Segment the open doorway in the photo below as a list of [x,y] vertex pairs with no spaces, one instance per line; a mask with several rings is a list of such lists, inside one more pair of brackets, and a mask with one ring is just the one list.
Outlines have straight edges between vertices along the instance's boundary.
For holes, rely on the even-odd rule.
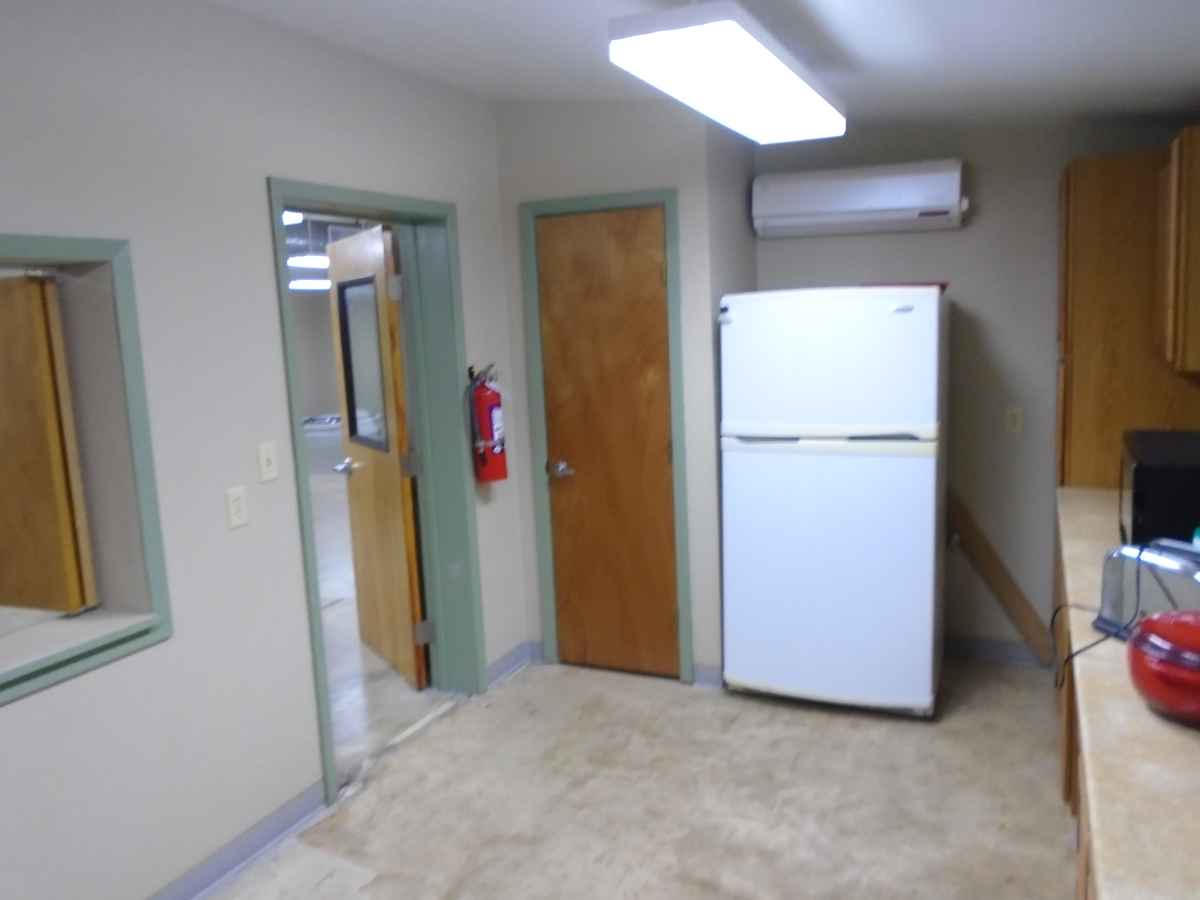
[[[486,689],[475,494],[465,396],[468,385],[455,206],[450,203],[274,178],[267,178],[285,362],[325,799],[334,803],[342,783],[391,741],[397,730],[450,694],[474,694]],[[377,520],[365,532],[393,535],[373,556],[390,564],[417,557],[399,576],[372,568],[365,586],[354,532],[356,492],[365,495]],[[346,600],[347,571],[353,571],[354,604],[323,604],[313,474],[325,475],[330,464],[344,468],[345,502],[327,479],[333,501],[323,505],[321,529],[327,545],[327,600]],[[363,649],[364,587],[384,591],[393,610],[408,609],[381,628],[396,644],[371,648],[387,665],[381,669]],[[370,485],[383,445],[392,456],[388,470],[412,491],[408,544],[396,541],[394,524],[405,508],[402,492],[393,485]],[[347,274],[339,274],[337,243],[356,241],[373,231],[370,272],[354,270],[364,261],[353,254]],[[378,344],[373,367],[402,371],[402,384],[386,374],[372,381],[369,352],[354,353],[373,321],[379,342],[394,337],[387,349]],[[373,384],[386,416],[397,416],[395,403],[403,402],[403,421],[389,419],[385,441],[371,412]],[[428,688],[422,692],[396,678],[425,662]],[[337,510],[351,520],[349,553],[344,542],[338,567]],[[302,372],[305,349],[318,343],[325,362]],[[348,371],[359,396],[349,403],[344,382]],[[318,378],[341,387],[331,393],[308,383]],[[322,234],[317,226],[321,221],[350,230]],[[349,441],[348,409],[353,411],[357,441]],[[304,313],[321,332],[304,334]],[[295,256],[329,257],[324,259],[289,262]],[[328,282],[303,289],[296,281]],[[374,305],[375,317],[360,315]]]
[[303,474],[309,489],[334,760],[339,788],[355,779],[398,735],[451,700],[451,694],[429,688],[428,629],[417,510],[418,496],[409,411],[401,252],[396,230],[380,222],[300,209],[286,209],[281,216],[287,248],[287,295],[293,326],[289,347],[290,369],[297,376],[301,428],[308,464]]

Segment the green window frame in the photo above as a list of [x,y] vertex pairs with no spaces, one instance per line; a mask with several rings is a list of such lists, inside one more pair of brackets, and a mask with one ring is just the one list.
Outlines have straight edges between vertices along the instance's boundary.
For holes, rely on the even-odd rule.
[[[168,639],[173,631],[155,475],[129,241],[123,240],[0,234],[0,268],[45,268],[83,264],[108,264],[112,274],[115,312],[127,412],[134,481],[150,610],[133,622],[45,653],[39,658],[6,668],[0,660],[0,706],[113,662]],[[62,627],[61,620],[30,628]]]

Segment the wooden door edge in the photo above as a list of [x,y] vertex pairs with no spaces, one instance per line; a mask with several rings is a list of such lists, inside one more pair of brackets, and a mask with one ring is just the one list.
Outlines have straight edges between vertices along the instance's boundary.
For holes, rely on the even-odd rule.
[[97,591],[89,521],[79,453],[68,360],[62,328],[61,308],[56,285],[49,278],[41,283],[58,411],[59,437],[66,465],[68,498],[75,532],[75,555],[80,587],[80,610],[98,605]]

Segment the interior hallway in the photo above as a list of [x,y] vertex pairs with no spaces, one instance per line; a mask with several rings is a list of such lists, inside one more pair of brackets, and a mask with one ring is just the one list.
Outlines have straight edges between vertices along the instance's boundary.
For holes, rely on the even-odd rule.
[[314,535],[317,551],[326,663],[338,782],[343,786],[361,776],[366,765],[376,758],[393,738],[443,704],[452,702],[451,695],[430,688],[418,693],[377,654],[359,639],[346,476],[331,473],[332,464],[340,459],[340,436],[330,440],[312,439],[310,431],[309,452]]
[[465,702],[384,756],[363,791],[247,869],[218,895],[227,900],[281,900],[285,898],[613,898],[1021,898],[1071,896],[1074,828],[1058,793],[1053,700],[1047,671],[976,664],[953,664],[945,679],[943,713],[936,723],[691,688],[672,681],[560,666],[533,666],[486,695]]

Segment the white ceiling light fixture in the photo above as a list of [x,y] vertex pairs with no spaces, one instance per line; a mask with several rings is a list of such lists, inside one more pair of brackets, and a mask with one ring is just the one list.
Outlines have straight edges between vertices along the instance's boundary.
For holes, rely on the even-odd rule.
[[331,287],[331,281],[327,279],[294,279],[289,282],[289,289],[295,291],[328,291]]
[[786,49],[749,13],[732,0],[714,0],[660,12],[615,19],[610,24],[609,61],[704,115],[762,145],[841,136],[846,132],[845,115],[813,86],[813,79]]
[[329,266],[329,259],[328,255],[314,254],[289,256],[287,260],[287,265],[292,268],[328,270]]
[[304,220],[304,215],[301,211],[288,210],[284,210],[281,217],[283,226],[288,226],[302,223]]

